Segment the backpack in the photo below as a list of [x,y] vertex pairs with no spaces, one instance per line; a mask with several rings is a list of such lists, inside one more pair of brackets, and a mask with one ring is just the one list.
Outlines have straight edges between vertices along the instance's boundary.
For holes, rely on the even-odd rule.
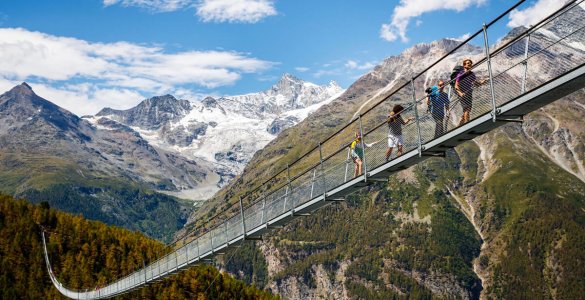
[[450,75],[450,84],[453,88],[455,86],[455,82],[458,75],[464,72],[464,70],[463,66],[459,65],[458,65],[454,67]]

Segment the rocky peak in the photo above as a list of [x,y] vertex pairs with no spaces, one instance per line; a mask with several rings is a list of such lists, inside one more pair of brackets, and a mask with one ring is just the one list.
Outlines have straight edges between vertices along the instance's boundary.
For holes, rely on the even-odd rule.
[[339,85],[335,80],[331,80],[328,85],[330,87],[337,89],[342,90],[342,87],[340,86]]
[[208,96],[202,100],[202,104],[206,107],[209,108],[213,108],[217,107],[218,103],[218,102],[215,98]]
[[290,74],[286,73],[285,73],[277,83],[271,87],[270,92],[276,93],[285,92],[283,93],[297,92],[300,90],[305,82],[302,80]]
[[25,95],[35,95],[35,94],[30,85],[29,85],[25,82],[24,82],[19,85],[16,86],[9,91],[9,92],[14,93]]
[[12,110],[18,109],[21,113],[28,112],[38,114],[54,114],[52,113],[64,114],[74,116],[74,115],[54,104],[36,95],[28,83],[23,83],[14,87],[10,90],[0,96],[0,103],[4,104],[0,110],[6,113]]
[[133,108],[126,110],[117,110],[109,108],[102,109],[96,116],[110,116],[117,121],[132,126],[140,126],[138,127],[153,129],[158,128],[169,121],[177,120],[185,116],[191,109],[191,105],[189,101],[185,100],[179,100],[171,95],[165,95],[161,96],[156,96],[142,101],[140,104]]
[[173,96],[168,94],[161,96],[156,96],[145,100],[138,105],[138,107],[141,107],[146,110],[162,110],[162,111],[174,114],[179,113],[182,111],[190,109],[190,105],[189,101],[185,100],[178,100]]
[[26,128],[33,126],[40,131],[45,130],[42,128],[56,128],[64,132],[74,132],[74,135],[86,138],[83,134],[79,133],[77,129],[80,120],[77,116],[45,99],[35,94],[30,85],[23,83],[16,86],[9,91],[0,96],[0,125],[3,129],[12,128]]

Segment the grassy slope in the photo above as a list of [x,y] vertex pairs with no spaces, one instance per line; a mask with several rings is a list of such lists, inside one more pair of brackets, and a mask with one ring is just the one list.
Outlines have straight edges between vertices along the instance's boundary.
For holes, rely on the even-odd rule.
[[492,264],[488,269],[493,277],[493,285],[489,287],[487,293],[495,297],[528,298],[541,298],[556,297],[564,299],[574,298],[584,294],[585,279],[585,184],[550,161],[544,154],[530,144],[516,128],[508,127],[512,134],[492,135],[497,140],[498,148],[492,159],[502,164],[495,173],[479,186],[477,198],[482,199],[480,214],[489,230],[490,257]]
[[129,180],[102,175],[98,172],[85,169],[74,162],[62,157],[55,156],[18,153],[1,153],[0,158],[4,165],[0,169],[0,192],[25,198],[32,203],[38,203],[42,201],[48,201],[52,207],[72,213],[78,213],[89,219],[98,220],[110,224],[140,231],[152,237],[165,241],[169,241],[172,235],[184,225],[189,208],[189,205],[174,197],[154,192],[150,188],[138,185]]

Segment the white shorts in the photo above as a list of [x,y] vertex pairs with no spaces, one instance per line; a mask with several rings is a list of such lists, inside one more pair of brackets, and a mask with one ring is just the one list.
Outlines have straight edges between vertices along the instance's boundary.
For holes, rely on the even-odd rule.
[[388,147],[391,148],[401,145],[403,145],[403,136],[401,135],[395,135],[389,134],[388,137]]

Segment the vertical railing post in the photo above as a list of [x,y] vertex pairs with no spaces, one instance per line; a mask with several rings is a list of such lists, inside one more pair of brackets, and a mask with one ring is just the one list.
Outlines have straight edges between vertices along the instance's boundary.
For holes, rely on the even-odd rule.
[[484,22],[483,26],[483,30],[485,49],[486,61],[487,63],[489,79],[491,96],[492,104],[492,118],[493,122],[496,122],[497,110],[496,102],[495,97],[493,81],[493,77],[491,65],[491,59],[490,55],[487,28],[486,24]]
[[196,241],[197,255],[197,259],[200,263],[201,259],[200,250],[199,242],[199,238],[198,238],[194,241]]
[[187,266],[189,263],[189,250],[191,246],[190,247],[191,242],[185,244],[185,242],[182,243],[186,246],[185,258]]
[[264,195],[263,199],[262,212],[261,216],[261,220],[260,224],[264,224],[265,222],[265,215],[266,199],[266,195]]
[[364,178],[364,182],[367,182],[367,171],[365,142],[364,141],[365,137],[363,133],[363,129],[362,124],[361,113],[358,117],[359,127],[359,131],[361,138],[361,145],[363,153],[362,162],[362,171]]
[[348,148],[348,152],[346,161],[345,166],[344,182],[347,182],[347,176],[349,168],[349,163],[351,155],[351,150],[352,149]]
[[325,177],[324,164],[322,150],[322,146],[320,142],[319,143],[319,148],[320,162],[321,170],[322,174],[321,174],[323,185],[323,199],[325,202],[326,198],[326,190],[327,192]]
[[224,232],[226,245],[229,246],[229,242],[227,226],[228,219],[227,218],[224,222]]
[[286,206],[288,198],[289,185],[288,187],[288,184],[285,189],[284,201],[283,208],[283,213],[286,212]]
[[283,213],[286,212],[286,205],[289,200],[290,196],[289,191],[291,191],[290,171],[290,169],[288,163],[286,166],[287,174],[287,187],[285,191],[285,198],[283,208]]
[[175,261],[176,265],[175,270],[178,271],[179,264],[178,263],[178,251],[175,251]]
[[289,200],[291,208],[290,210],[292,216],[294,213],[294,206],[295,208],[294,202],[294,198],[292,197],[293,193],[292,184],[290,173],[290,167],[287,163],[287,177],[289,189],[290,192],[289,195],[290,200]]
[[446,122],[444,122],[443,133],[445,133],[447,132],[449,128],[448,128],[451,121],[450,111],[453,107],[452,106],[452,87],[451,82],[450,82],[448,90],[448,97],[449,103],[451,103],[449,108],[445,113],[446,118]]
[[242,197],[239,197],[239,201],[240,209],[242,223],[243,235],[245,241],[246,235],[246,230],[244,214],[242,201]]
[[316,172],[317,168],[316,166],[315,169],[313,171],[313,175],[311,181],[311,188],[310,197],[312,200],[313,196],[314,188]]
[[147,281],[147,271],[144,260],[143,259],[143,263],[144,277],[144,282],[146,285]]
[[528,34],[526,38],[525,48],[524,59],[522,64],[524,65],[524,70],[521,88],[521,94],[524,94],[526,90],[527,67],[528,63],[527,59],[528,57],[529,46],[530,38],[530,34]]
[[213,237],[213,230],[210,230],[209,232],[210,236],[211,246],[211,252],[214,253]]
[[418,150],[419,157],[422,157],[422,152],[423,150],[422,145],[421,132],[420,125],[420,121],[418,113],[418,109],[417,105],[418,105],[416,97],[415,89],[414,78],[411,78],[412,97],[413,101],[413,105],[415,116],[416,126],[417,130]]

